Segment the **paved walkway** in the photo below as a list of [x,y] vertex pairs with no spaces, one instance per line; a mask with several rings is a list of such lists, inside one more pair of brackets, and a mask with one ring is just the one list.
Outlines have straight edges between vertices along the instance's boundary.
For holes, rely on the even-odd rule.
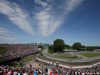
[[70,61],[67,59],[55,57],[54,56],[47,53],[47,50],[45,50],[42,52],[44,56],[50,59],[62,61],[69,62],[87,62],[95,60],[100,59],[100,56],[89,58],[86,57],[78,54],[79,53],[74,54],[79,58],[77,59],[70,59],[73,61]]
[[31,67],[37,68],[41,68],[38,63],[34,61],[34,58],[33,60],[28,62],[24,67],[26,67],[30,68],[30,64],[33,66]]

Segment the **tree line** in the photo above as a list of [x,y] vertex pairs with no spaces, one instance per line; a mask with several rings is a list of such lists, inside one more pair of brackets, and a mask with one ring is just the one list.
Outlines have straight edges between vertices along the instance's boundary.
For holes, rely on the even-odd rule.
[[49,50],[51,53],[56,52],[61,52],[65,49],[68,49],[79,50],[92,51],[96,49],[100,49],[100,46],[87,46],[83,45],[79,42],[76,42],[71,46],[67,44],[65,44],[64,40],[60,39],[56,39],[53,43],[53,45],[49,46]]

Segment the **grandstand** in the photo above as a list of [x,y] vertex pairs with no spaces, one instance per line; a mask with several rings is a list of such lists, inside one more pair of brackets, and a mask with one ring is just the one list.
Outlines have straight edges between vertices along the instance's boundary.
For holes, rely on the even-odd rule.
[[5,44],[0,46],[4,46],[7,47],[7,52],[4,54],[2,55],[6,57],[6,59],[12,59],[21,57],[35,53],[39,52],[38,48],[32,45],[30,45],[24,44],[26,45],[20,44],[14,45]]

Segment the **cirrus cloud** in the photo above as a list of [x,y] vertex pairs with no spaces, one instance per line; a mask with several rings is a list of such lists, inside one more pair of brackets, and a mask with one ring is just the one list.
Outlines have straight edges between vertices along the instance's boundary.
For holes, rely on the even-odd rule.
[[10,34],[13,33],[6,28],[2,27],[0,27],[0,40],[12,41],[18,38],[17,36],[13,35]]
[[[20,8],[22,7],[17,4],[13,2],[11,2],[7,0],[0,0],[0,13],[1,13],[7,16],[8,18],[13,24],[17,26],[25,32],[33,35],[35,30],[36,34],[37,32],[38,31],[39,31],[40,34],[45,37],[48,36],[52,35],[63,22],[64,22],[66,16],[67,19],[69,14],[71,12],[80,5],[82,5],[80,4],[84,1],[82,0],[59,0],[61,1],[55,0],[34,0],[34,9],[33,9],[34,11],[28,13],[24,11],[24,9]],[[38,30],[36,28],[33,28],[33,25],[35,25],[36,24],[38,26]],[[33,17],[32,19],[30,16],[30,14],[29,13],[31,13]],[[28,18],[31,18],[31,21],[30,22]],[[32,25],[33,22],[36,23],[34,24]]]
[[33,29],[29,21],[28,20],[28,14],[24,12],[23,11],[16,3],[10,2],[6,0],[0,0],[0,13],[1,13],[7,16],[9,20],[17,26],[24,31],[33,35],[34,33]]
[[[45,8],[43,7],[41,7],[37,6],[38,10],[37,8],[38,12],[33,11],[35,12],[34,15],[34,16],[37,21],[37,25],[38,23],[39,30],[41,34],[41,35],[45,36],[49,36],[55,32],[58,27],[62,24],[65,18],[65,16],[68,17],[68,14],[81,4],[83,1],[84,0],[62,0],[62,2],[58,2],[57,0],[52,0],[50,4],[50,0],[47,0],[47,3],[45,2],[47,4]],[[34,3],[38,4],[41,4],[42,0],[37,0],[39,1]],[[36,0],[34,0],[36,1],[38,1]]]

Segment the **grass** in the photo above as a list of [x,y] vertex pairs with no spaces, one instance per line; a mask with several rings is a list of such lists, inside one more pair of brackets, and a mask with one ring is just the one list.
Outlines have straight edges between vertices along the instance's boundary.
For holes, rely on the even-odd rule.
[[28,62],[28,60],[25,56],[22,60],[19,61],[23,62],[21,63]]
[[53,54],[55,52],[52,50],[47,50],[48,55],[49,53]]
[[[26,56],[20,60],[20,61],[22,64],[21,66],[19,63],[19,61],[15,61],[13,61],[9,63],[9,62],[2,65],[4,65],[15,66],[15,67],[22,66],[24,66],[24,63],[28,62],[35,58],[36,56],[36,54],[32,54],[34,55]],[[6,60],[5,57],[1,57],[0,60],[1,61],[5,61]]]
[[69,65],[87,65],[92,64],[96,62],[100,61],[100,59],[98,60],[96,60],[88,62],[67,62],[56,60],[51,59],[47,58],[41,53],[39,57],[40,58],[44,59],[45,60],[56,62],[58,61],[59,63]]
[[100,56],[100,53],[79,53],[79,54],[84,56],[87,57],[91,58],[92,57]]
[[6,60],[5,57],[0,57],[0,61],[2,61]]
[[5,61],[7,59],[4,59],[0,58],[0,61]]
[[33,59],[36,57],[36,54],[32,55],[31,57],[27,56],[25,57],[21,60],[20,60],[22,63],[31,61]]
[[14,61],[10,63],[9,62],[9,66],[14,66],[16,67],[20,66],[18,61]]
[[57,57],[61,58],[72,59],[77,59],[79,57],[75,56],[71,57],[61,56],[54,56]]

